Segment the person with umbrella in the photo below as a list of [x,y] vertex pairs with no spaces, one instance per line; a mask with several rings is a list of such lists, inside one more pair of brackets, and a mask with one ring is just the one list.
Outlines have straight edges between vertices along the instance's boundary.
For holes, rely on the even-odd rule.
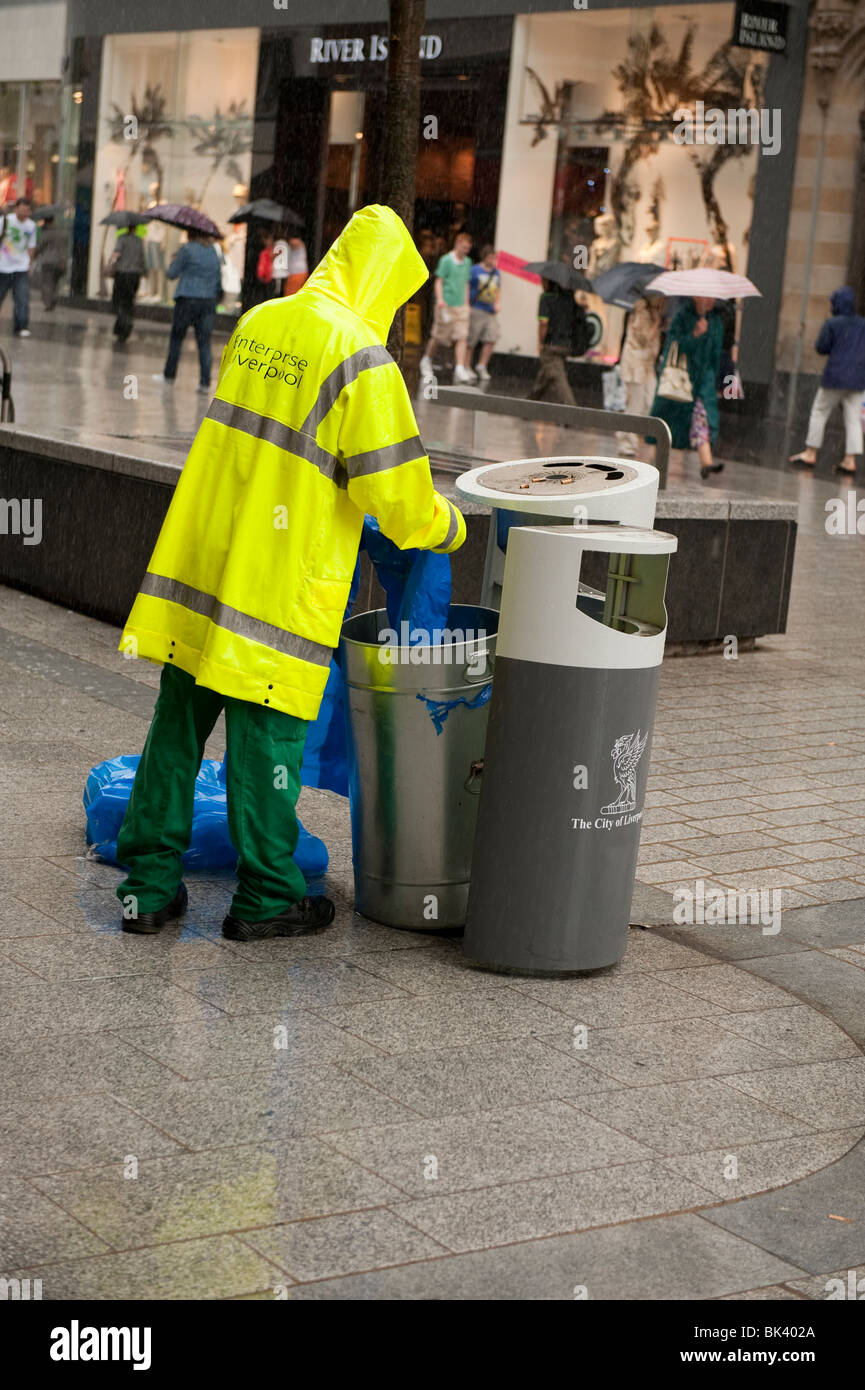
[[680,450],[695,449],[699,457],[701,478],[705,480],[711,473],[722,471],[724,465],[713,460],[712,447],[717,437],[719,422],[717,387],[724,337],[724,325],[715,305],[716,300],[759,296],[760,292],[746,277],[719,269],[697,268],[689,271],[666,271],[650,281],[645,288],[670,296],[688,296],[675,313],[670,327],[651,413],[665,420],[670,427],[673,448]]
[[[628,316],[619,364],[619,372],[627,393],[625,410],[629,415],[650,415],[657,384],[656,365],[661,346],[662,328],[666,304],[664,296],[652,295],[639,298]],[[619,454],[630,457],[636,456],[640,442],[635,434],[619,432],[615,435]]]
[[[219,229],[195,209],[180,209],[184,213],[196,214],[183,221],[176,220],[171,224],[184,226],[187,232],[187,242],[181,246],[168,267],[167,278],[178,281],[168,351],[163,372],[152,375],[154,381],[168,384],[175,380],[181,347],[188,329],[194,328],[199,356],[200,378],[197,390],[202,393],[209,392],[212,362],[211,341],[216,306],[221,292],[221,271],[219,259],[213,243],[219,237]],[[157,215],[158,210],[152,209],[149,216]],[[170,220],[166,215],[159,220]]]
[[583,355],[590,344],[585,309],[575,301],[575,290],[591,288],[590,282],[580,273],[562,262],[529,263],[524,270],[542,275],[543,288],[538,307],[538,348],[540,361],[537,374],[528,399],[576,406],[576,401],[567,377],[566,357]]

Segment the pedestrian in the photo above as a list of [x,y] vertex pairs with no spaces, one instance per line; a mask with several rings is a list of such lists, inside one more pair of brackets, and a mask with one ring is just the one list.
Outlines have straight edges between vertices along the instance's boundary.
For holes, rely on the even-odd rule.
[[180,350],[188,328],[194,328],[198,348],[200,371],[199,392],[208,392],[210,388],[211,364],[211,337],[216,307],[222,289],[219,258],[210,238],[196,231],[189,231],[187,243],[181,246],[168,268],[167,278],[178,280],[168,352],[163,373],[153,375],[153,381],[171,383],[176,376]]
[[67,236],[65,227],[56,225],[54,217],[46,217],[43,222],[39,233],[34,260],[39,270],[40,287],[43,305],[46,310],[51,311],[56,307],[59,284],[66,272],[67,248]]
[[466,232],[458,232],[452,250],[439,258],[434,277],[435,302],[432,331],[420,364],[420,376],[426,380],[434,379],[435,374],[432,361],[433,347],[453,347],[455,357],[454,382],[458,384],[473,384],[478,379],[468,365],[467,343],[470,322],[469,281],[472,265],[469,255],[473,238]]
[[0,307],[10,289],[13,296],[13,326],[15,336],[26,338],[30,336],[29,317],[30,276],[35,253],[37,236],[35,223],[30,216],[31,209],[30,200],[22,196],[16,200],[14,211],[0,217]]
[[[626,388],[626,413],[643,417],[650,414],[656,387],[656,364],[661,348],[662,325],[666,300],[661,294],[639,299],[628,316],[623,345],[619,363],[619,374]],[[641,443],[636,435],[626,432],[616,432],[617,452],[628,457],[635,457]]]
[[116,314],[114,326],[115,346],[122,347],[131,335],[135,302],[141,279],[146,269],[146,254],[143,240],[135,226],[131,226],[118,234],[109,268],[113,276],[112,306]]
[[285,281],[283,293],[286,297],[294,296],[308,279],[309,272],[306,248],[302,239],[296,236],[291,236],[288,241],[287,275]]
[[717,398],[717,380],[721,358],[723,335],[723,323],[712,298],[697,297],[686,300],[675,312],[670,327],[658,382],[650,413],[666,421],[671,431],[672,447],[677,450],[696,449],[699,458],[701,478],[705,480],[710,473],[723,471],[723,463],[713,462],[712,445],[717,437],[719,422]]
[[316,719],[348,599],[366,512],[398,547],[451,553],[465,541],[465,522],[456,507],[436,491],[402,374],[384,347],[394,313],[423,283],[427,272],[404,223],[390,208],[372,205],[357,212],[297,297],[266,302],[243,316],[223,355],[217,391],[189,453],[121,641],[122,650],[163,665],[159,697],[118,841],[118,859],[129,871],[116,893],[124,905],[124,930],[152,934],[187,906],[180,860],[190,841],[195,781],[207,739],[222,709],[226,715],[228,826],[238,854],[237,887],[222,934],[239,941],[297,934],[329,925],[335,909],[325,897],[308,897],[304,879],[293,858],[299,835],[296,808],[307,723]]
[[853,289],[845,286],[835,291],[830,300],[831,316],[822,324],[815,346],[817,353],[828,358],[811,410],[805,450],[789,458],[791,463],[807,467],[815,466],[818,450],[822,445],[827,421],[837,404],[841,403],[845,427],[845,454],[841,463],[834,466],[834,472],[856,475],[856,456],[863,452],[863,436],[861,414],[863,392],[865,388],[865,318],[855,313],[855,295]]
[[567,377],[566,360],[568,356],[579,356],[588,348],[589,338],[585,309],[576,302],[573,291],[564,288],[544,278],[538,309],[538,334],[539,368],[528,399],[570,405],[577,404]]
[[479,381],[487,382],[491,379],[488,367],[499,333],[499,319],[501,288],[501,277],[497,267],[497,255],[493,245],[486,245],[482,248],[480,262],[471,268],[469,283],[470,323],[467,347],[468,364],[471,368],[473,354],[477,344],[481,344],[477,370]]

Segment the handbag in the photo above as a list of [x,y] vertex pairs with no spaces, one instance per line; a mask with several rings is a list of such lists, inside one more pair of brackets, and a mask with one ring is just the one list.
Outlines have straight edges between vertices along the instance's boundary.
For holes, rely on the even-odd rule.
[[672,346],[658,384],[657,393],[659,398],[683,402],[692,402],[694,398],[692,385],[685,354],[679,357],[678,343],[674,342]]

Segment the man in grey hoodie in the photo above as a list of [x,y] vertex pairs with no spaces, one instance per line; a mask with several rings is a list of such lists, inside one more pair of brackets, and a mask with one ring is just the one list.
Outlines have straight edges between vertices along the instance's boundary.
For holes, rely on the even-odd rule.
[[841,463],[835,466],[835,472],[856,475],[856,456],[863,453],[862,400],[865,389],[865,318],[856,314],[854,290],[845,286],[831,294],[831,316],[823,323],[815,345],[816,352],[828,358],[811,410],[805,449],[789,459],[796,466],[814,467],[823,439],[827,420],[838,403],[842,406],[845,425],[845,455]]

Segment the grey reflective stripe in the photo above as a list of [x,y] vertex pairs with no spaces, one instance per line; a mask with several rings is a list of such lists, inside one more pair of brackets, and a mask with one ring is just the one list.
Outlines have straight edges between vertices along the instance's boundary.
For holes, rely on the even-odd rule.
[[303,430],[315,434],[318,427],[331,408],[346,385],[357,378],[362,371],[393,363],[393,359],[384,347],[376,344],[359,350],[344,360],[325,378],[313,407],[301,426]]
[[449,501],[444,499],[447,503],[450,513],[450,524],[444,539],[437,548],[442,549],[449,547],[456,538],[459,528],[459,514]]
[[209,619],[218,626],[237,635],[256,642],[280,653],[322,666],[328,666],[332,658],[333,649],[255,618],[220,602],[212,595],[176,580],[147,572],[141,585],[140,593],[177,604]]
[[338,486],[347,486],[343,466],[337,458],[319,446],[313,438],[270,417],[215,397],[207,413],[207,417],[219,423],[248,434],[301,457],[312,463],[325,476],[335,481]]
[[391,469],[404,463],[425,457],[425,450],[419,435],[379,449],[375,449],[344,457],[344,464],[350,479]]

